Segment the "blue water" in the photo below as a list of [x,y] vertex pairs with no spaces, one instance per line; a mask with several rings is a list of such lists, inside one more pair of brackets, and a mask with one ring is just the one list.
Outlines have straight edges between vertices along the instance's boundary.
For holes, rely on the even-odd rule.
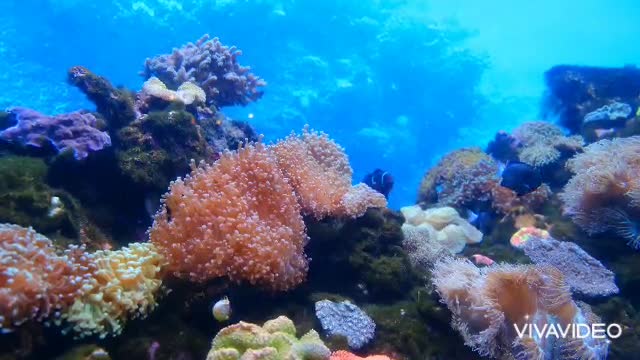
[[463,146],[484,145],[498,129],[510,130],[522,122],[537,118],[539,98],[543,90],[542,73],[553,64],[566,63],[617,67],[640,60],[640,22],[638,18],[640,3],[630,0],[607,1],[603,0],[517,2],[502,0],[476,1],[450,1],[275,0],[253,1],[171,0],[107,1],[73,0],[3,0],[0,9],[0,107],[22,105],[50,114],[93,107],[80,93],[65,82],[67,68],[80,64],[120,85],[139,90],[143,80],[138,74],[146,58],[167,52],[206,33],[219,37],[225,44],[236,45],[245,52],[240,61],[269,82],[264,98],[248,107],[222,110],[233,117],[250,121],[270,142],[306,124],[328,133],[348,151],[357,181],[377,166],[391,172],[397,180],[389,202],[394,208],[413,203],[421,175],[445,152]]

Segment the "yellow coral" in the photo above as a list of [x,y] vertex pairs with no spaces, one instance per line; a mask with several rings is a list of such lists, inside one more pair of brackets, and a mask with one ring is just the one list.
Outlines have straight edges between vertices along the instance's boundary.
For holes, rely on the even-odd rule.
[[91,254],[92,261],[97,267],[92,280],[86,286],[84,295],[76,300],[63,316],[69,324],[71,329],[80,337],[97,334],[102,338],[109,334],[119,334],[122,330],[123,325],[129,317],[136,317],[145,316],[157,306],[156,297],[161,288],[162,283],[160,279],[164,260],[151,243],[133,243],[128,246],[116,251],[104,250]]

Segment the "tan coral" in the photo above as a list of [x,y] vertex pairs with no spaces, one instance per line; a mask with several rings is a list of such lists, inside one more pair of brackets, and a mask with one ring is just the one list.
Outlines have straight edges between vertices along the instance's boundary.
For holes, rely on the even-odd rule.
[[122,330],[122,326],[129,318],[144,317],[157,306],[156,298],[161,290],[161,276],[165,262],[152,243],[133,243],[128,246],[119,250],[101,250],[89,255],[92,262],[97,268],[92,275],[92,281],[85,285],[85,294],[75,300],[72,306],[63,313],[63,318],[68,322],[68,326],[78,337],[82,337],[96,334],[102,337],[112,334],[119,334]]

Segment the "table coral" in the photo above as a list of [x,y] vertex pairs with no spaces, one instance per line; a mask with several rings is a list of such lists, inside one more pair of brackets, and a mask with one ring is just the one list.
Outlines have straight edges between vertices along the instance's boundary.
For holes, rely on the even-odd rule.
[[245,322],[240,322],[222,329],[213,339],[211,348],[207,356],[206,360],[244,360],[261,359],[284,360],[328,360],[330,356],[330,351],[321,340],[317,332],[312,330],[298,339],[296,335],[296,329],[294,323],[284,315],[268,321],[262,326]]

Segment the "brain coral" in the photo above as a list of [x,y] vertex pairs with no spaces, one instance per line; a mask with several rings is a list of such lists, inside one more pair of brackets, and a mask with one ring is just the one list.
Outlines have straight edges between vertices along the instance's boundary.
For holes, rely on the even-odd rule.
[[611,140],[602,140],[586,147],[584,153],[577,155],[568,161],[567,166],[575,174],[566,185],[559,197],[564,205],[564,213],[572,218],[574,222],[590,234],[610,231],[627,240],[629,245],[635,248],[640,248],[640,158],[638,154],[640,150],[640,135],[628,138],[619,138]]
[[40,320],[51,317],[56,321],[60,316],[60,310],[70,305],[76,297],[80,296],[83,292],[82,286],[89,278],[89,265],[86,258],[81,250],[73,247],[62,255],[58,255],[51,241],[33,230],[10,224],[0,224],[0,330],[9,330],[31,319]]
[[307,238],[299,206],[293,189],[278,167],[275,157],[263,144],[258,143],[233,152],[224,153],[213,165],[203,165],[194,169],[191,175],[173,182],[167,194],[150,230],[150,239],[169,262],[168,269],[177,276],[200,281],[226,276],[233,281],[244,281],[274,289],[288,289],[302,282],[306,275],[307,261],[303,251]]
[[441,206],[464,207],[478,201],[485,201],[490,199],[490,191],[498,182],[498,164],[488,155],[479,148],[467,148],[451,152],[443,157],[439,163],[425,175],[421,183],[418,196],[418,202],[429,204],[436,203]]

